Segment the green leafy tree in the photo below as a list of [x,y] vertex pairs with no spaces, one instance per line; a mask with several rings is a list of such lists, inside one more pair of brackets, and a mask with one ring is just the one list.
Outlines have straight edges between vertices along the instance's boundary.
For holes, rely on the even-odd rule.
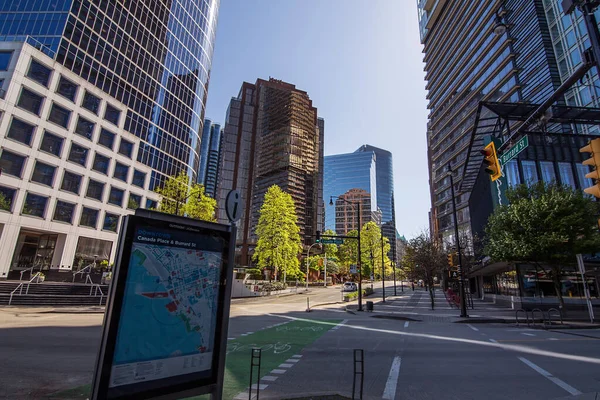
[[[350,272],[350,266],[353,264],[357,264],[358,254],[358,247],[357,240],[351,239],[344,239],[344,243],[338,246],[337,255],[339,267],[339,274],[344,277],[349,276]],[[347,232],[346,236],[357,237],[359,231],[355,230]]]
[[447,255],[441,243],[433,239],[427,232],[423,232],[418,236],[410,240],[406,248],[406,253],[402,260],[402,264],[408,276],[414,279],[423,279],[429,288],[432,310],[435,305],[433,287],[433,277],[440,274],[447,265]]
[[154,189],[161,197],[157,208],[162,212],[175,215],[184,216],[191,218],[208,221],[216,221],[215,213],[217,205],[216,200],[204,194],[204,186],[196,183],[189,185],[190,179],[188,175],[182,171],[178,175],[167,178],[163,186]]
[[507,190],[508,205],[503,205],[496,208],[487,223],[484,253],[496,261],[527,262],[535,264],[546,271],[547,276],[551,277],[561,307],[564,311],[564,302],[561,281],[561,266],[576,263],[576,254],[596,252],[600,249],[600,237],[597,224],[598,203],[580,191],[554,183],[550,184],[539,182],[531,186],[519,185]]
[[[364,271],[363,275],[369,277],[372,273],[377,278],[381,279],[382,267],[382,251],[381,247],[382,233],[380,227],[375,223],[371,221],[363,225],[361,232],[361,259]],[[387,255],[390,250],[389,240],[384,237],[384,255],[385,273],[388,277],[393,271],[390,260]]]
[[302,247],[294,202],[290,194],[282,191],[278,185],[273,185],[268,190],[264,198],[256,231],[258,239],[253,258],[257,263],[259,268],[268,268],[272,270],[276,279],[280,272],[285,274],[289,278],[300,277],[302,274],[298,257],[302,250]]
[[2,193],[0,193],[0,208],[1,210],[10,211],[12,205],[10,200]]

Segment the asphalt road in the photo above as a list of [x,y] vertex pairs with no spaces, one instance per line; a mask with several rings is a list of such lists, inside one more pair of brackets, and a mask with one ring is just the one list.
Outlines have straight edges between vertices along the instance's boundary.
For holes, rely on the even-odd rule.
[[[543,331],[517,327],[512,324],[477,324],[455,323],[457,310],[450,307],[438,292],[435,311],[430,311],[429,296],[423,291],[413,292],[405,288],[404,295],[388,299],[385,305],[376,303],[374,313],[345,312],[346,304],[323,304],[339,302],[341,293],[333,289],[318,289],[306,294],[235,302],[232,306],[229,336],[226,393],[229,399],[248,393],[250,347],[263,348],[263,368],[260,375],[260,397],[265,399],[288,398],[310,394],[340,394],[347,397],[352,395],[354,349],[362,349],[364,356],[363,399],[549,399],[570,398],[574,395],[600,391],[600,330]],[[38,399],[59,391],[58,398],[86,398],[61,390],[80,387],[83,394],[91,378],[103,314],[64,314],[32,312],[26,309],[0,309],[0,399]],[[306,297],[311,302],[311,312],[306,312]]]

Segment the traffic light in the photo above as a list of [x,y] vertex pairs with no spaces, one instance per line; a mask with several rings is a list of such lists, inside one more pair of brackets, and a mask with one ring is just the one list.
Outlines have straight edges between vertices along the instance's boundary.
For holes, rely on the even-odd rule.
[[481,152],[484,156],[484,160],[485,172],[489,174],[492,181],[496,181],[498,179],[502,176],[501,168],[496,151],[495,144],[493,141],[486,145],[485,147]]
[[321,241],[321,232],[317,230],[316,233],[316,238],[315,242],[318,243],[322,242]]
[[584,193],[585,192],[594,196],[600,199],[600,187],[599,183],[600,177],[600,138],[592,140],[584,147],[580,149],[580,153],[591,153],[591,158],[587,159],[583,161],[583,165],[591,166],[595,169],[584,176],[587,178],[590,178],[594,180],[594,186],[589,187],[584,189]]
[[454,266],[454,262],[453,253],[449,253],[447,256],[448,264],[451,268],[452,267]]

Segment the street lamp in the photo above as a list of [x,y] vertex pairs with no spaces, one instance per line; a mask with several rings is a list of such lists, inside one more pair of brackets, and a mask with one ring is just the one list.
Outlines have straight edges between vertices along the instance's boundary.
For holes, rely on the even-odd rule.
[[465,294],[464,279],[464,270],[462,265],[462,261],[460,245],[459,240],[459,235],[457,219],[456,203],[455,196],[453,180],[452,169],[450,164],[448,164],[447,168],[450,178],[451,194],[453,206],[453,214],[455,233],[455,239],[456,247],[458,255],[459,269],[460,280],[459,284],[461,313],[460,316],[464,318],[468,316],[466,308]]
[[497,36],[501,36],[505,34],[507,30],[507,26],[503,21],[502,17],[500,16],[498,12],[497,12],[495,17],[494,34]]
[[358,257],[357,264],[359,276],[358,285],[358,306],[357,311],[363,311],[362,302],[362,278],[361,255],[361,205],[360,201],[356,202],[352,202],[342,197],[334,196],[330,196],[330,200],[329,205],[333,205],[333,198],[336,198],[345,202],[351,205],[352,207],[357,206],[358,227],[357,231]]
[[[182,199],[176,199],[175,202],[176,202],[176,206],[175,215],[177,215],[178,217],[179,205],[181,203],[185,203],[188,199],[194,195],[197,195],[199,198],[201,193],[200,192],[196,192],[196,194],[192,189],[192,192],[188,195]],[[178,189],[178,193],[180,193],[180,192]]]

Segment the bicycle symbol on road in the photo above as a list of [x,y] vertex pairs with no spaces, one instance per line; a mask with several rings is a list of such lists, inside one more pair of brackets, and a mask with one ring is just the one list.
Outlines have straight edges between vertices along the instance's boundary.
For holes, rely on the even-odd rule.
[[258,348],[265,352],[272,350],[274,354],[281,354],[287,352],[291,350],[291,345],[288,343],[283,343],[279,342],[271,344],[267,344],[259,346],[258,344],[241,344],[233,342],[229,344],[228,343],[226,355],[235,352],[241,352],[253,349],[254,348]]

